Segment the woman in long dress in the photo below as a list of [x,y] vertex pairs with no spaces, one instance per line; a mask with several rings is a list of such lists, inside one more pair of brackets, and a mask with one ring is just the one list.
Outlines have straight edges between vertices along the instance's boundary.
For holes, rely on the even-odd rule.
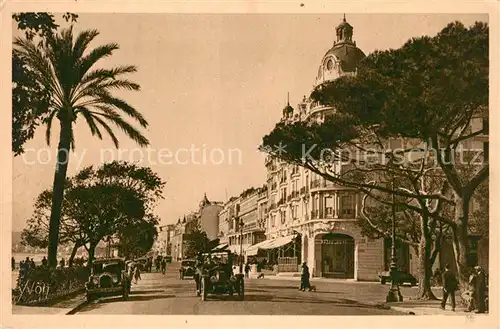
[[134,273],[135,284],[137,284],[139,279],[141,279],[140,270],[138,264],[135,264]]

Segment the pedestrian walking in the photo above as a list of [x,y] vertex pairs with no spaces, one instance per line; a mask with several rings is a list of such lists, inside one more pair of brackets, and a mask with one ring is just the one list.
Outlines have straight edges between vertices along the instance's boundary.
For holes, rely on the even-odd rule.
[[29,269],[35,269],[36,267],[35,263],[33,258],[31,258],[29,265]]
[[250,266],[248,263],[246,263],[245,268],[245,278],[249,279],[247,278],[249,278]]
[[138,264],[135,264],[134,273],[135,284],[137,284],[139,279],[141,279],[140,270]]
[[202,253],[198,253],[195,265],[195,270],[194,279],[196,284],[196,288],[197,296],[201,296],[201,280],[203,272],[203,265],[204,265]]
[[165,276],[166,270],[167,263],[166,265],[166,260],[167,259],[163,258],[161,264],[161,266],[162,274],[164,274]]
[[43,267],[47,267],[47,260],[45,256],[44,256],[42,260],[42,265]]
[[300,286],[299,290],[301,291],[305,291],[305,289],[309,289],[307,290],[311,291],[310,279],[310,275],[308,266],[307,265],[305,261],[302,265],[302,269],[301,276]]
[[485,303],[486,299],[486,289],[487,291],[486,276],[484,271],[481,266],[476,266],[475,269],[476,273],[475,288],[475,304],[477,308],[476,314],[477,313],[485,313],[486,309]]
[[455,292],[458,287],[458,283],[455,275],[450,270],[448,264],[445,264],[445,270],[442,276],[443,276],[442,280],[443,284],[443,296],[441,304],[441,309],[445,309],[446,304],[448,297],[450,297],[452,309],[452,311],[455,311]]
[[60,261],[60,267],[63,268],[65,267],[65,260],[63,257]]

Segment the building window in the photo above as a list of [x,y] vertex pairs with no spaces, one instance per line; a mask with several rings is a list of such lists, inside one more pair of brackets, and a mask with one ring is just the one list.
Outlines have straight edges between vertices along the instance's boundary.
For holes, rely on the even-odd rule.
[[325,202],[325,215],[328,217],[333,217],[333,198],[330,196],[326,196],[324,200]]
[[341,213],[343,217],[353,217],[354,215],[355,208],[354,199],[353,195],[345,195],[341,197]]

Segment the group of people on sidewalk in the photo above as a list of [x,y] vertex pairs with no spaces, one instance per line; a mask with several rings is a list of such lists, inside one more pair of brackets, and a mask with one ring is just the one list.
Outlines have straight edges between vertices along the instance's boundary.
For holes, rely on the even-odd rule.
[[[466,311],[471,312],[475,310],[478,313],[486,313],[486,308],[487,295],[486,297],[487,288],[486,275],[484,270],[479,266],[475,266],[468,280],[468,289],[461,297],[468,303]],[[443,297],[441,303],[441,309],[445,309],[448,298],[450,298],[452,310],[455,311],[455,293],[458,289],[458,281],[454,273],[451,272],[448,263],[442,276],[443,288]]]

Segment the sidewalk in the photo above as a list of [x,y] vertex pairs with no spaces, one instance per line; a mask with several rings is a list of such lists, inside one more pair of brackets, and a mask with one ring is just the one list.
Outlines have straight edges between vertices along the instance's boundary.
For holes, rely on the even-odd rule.
[[[362,303],[383,307],[407,314],[418,315],[447,315],[470,316],[483,316],[480,314],[465,312],[465,308],[457,306],[455,312],[452,312],[449,300],[444,311],[440,307],[442,295],[442,287],[433,287],[432,289],[438,300],[422,300],[416,299],[418,288],[405,286],[400,287],[404,300],[403,302],[387,303],[385,299],[389,285],[382,285],[378,282],[372,282],[324,278],[311,278],[311,284],[318,285],[318,291],[332,290],[339,294]],[[264,280],[300,281],[299,277],[283,275],[277,275],[269,276],[265,275]],[[459,297],[457,291],[456,299],[458,303]]]
[[12,305],[12,315],[25,314],[32,314],[55,315],[65,315],[73,312],[77,308],[86,303],[86,298],[84,293],[83,293],[69,299],[60,301],[52,305],[48,306],[28,306]]

